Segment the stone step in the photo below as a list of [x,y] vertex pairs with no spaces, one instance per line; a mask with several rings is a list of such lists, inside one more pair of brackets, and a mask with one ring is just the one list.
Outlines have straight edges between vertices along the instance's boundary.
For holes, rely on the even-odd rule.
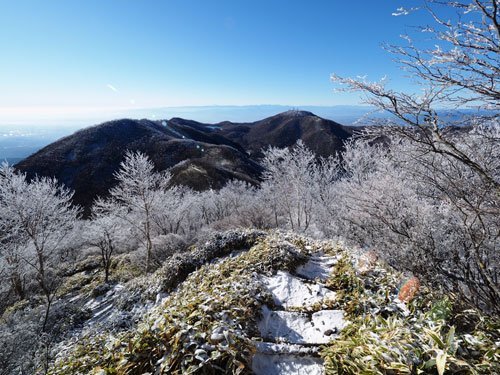
[[317,281],[310,282],[315,279],[326,280],[337,261],[337,257],[325,256],[319,252],[310,257],[309,261],[296,269],[298,277],[287,272],[279,271],[272,277],[262,277],[261,281],[265,289],[271,293],[274,303],[284,310],[274,311],[264,305],[262,309],[262,317],[257,323],[261,336],[265,341],[254,342],[257,351],[252,360],[252,369],[256,375],[322,375],[324,371],[323,361],[319,356],[319,345],[329,343],[346,324],[343,310],[324,310],[313,313],[308,313],[296,311],[286,311],[292,308],[307,308],[312,305],[323,302],[328,299],[335,300],[336,294]]
[[335,300],[337,294],[320,284],[306,282],[300,278],[283,271],[278,271],[276,275],[270,277],[262,276],[261,281],[265,289],[271,293],[275,304],[284,308],[299,307],[309,306],[326,299]]
[[285,355],[306,356],[310,356],[319,357],[319,345],[304,345],[298,344],[280,343],[260,341],[254,341],[254,344],[258,353],[270,355]]
[[333,267],[338,261],[337,257],[325,256],[318,256],[316,257],[312,257],[308,262],[303,265],[298,267],[296,271],[297,274],[308,279],[313,279],[318,278],[322,280],[327,280],[331,271]]
[[281,342],[285,341],[294,344],[324,344],[335,338],[337,333],[345,326],[344,312],[340,310],[324,310],[311,314],[292,311],[272,311],[267,306],[263,306],[262,313],[262,318],[258,323],[258,328],[263,338],[269,341],[277,341]]
[[305,374],[310,375],[322,375],[324,371],[323,361],[319,358],[310,356],[298,356],[291,354],[276,355],[272,354],[256,353],[252,360],[252,369],[256,375],[301,375]]

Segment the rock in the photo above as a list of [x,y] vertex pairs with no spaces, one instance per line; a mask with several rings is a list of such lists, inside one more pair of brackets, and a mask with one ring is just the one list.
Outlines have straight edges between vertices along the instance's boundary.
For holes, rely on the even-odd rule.
[[471,357],[475,359],[479,359],[481,357],[481,353],[479,351],[474,350],[470,351],[470,353]]
[[338,331],[336,327],[333,329],[329,329],[326,331],[324,333],[325,336],[330,336],[336,333],[338,332],[336,331]]
[[99,285],[93,289],[91,295],[95,298],[104,294],[108,292],[111,288],[110,284],[104,283],[100,285]]
[[365,274],[373,270],[374,270],[378,260],[378,256],[375,249],[372,249],[367,251],[359,257],[357,267],[357,272],[361,274]]
[[413,277],[404,282],[399,291],[397,298],[400,302],[404,302],[405,303],[410,302],[418,291],[419,287],[419,282],[418,278],[414,277]]

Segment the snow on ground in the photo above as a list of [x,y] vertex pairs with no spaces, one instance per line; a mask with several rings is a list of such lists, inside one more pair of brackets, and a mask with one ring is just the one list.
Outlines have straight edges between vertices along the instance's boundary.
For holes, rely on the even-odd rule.
[[287,272],[282,271],[278,271],[277,274],[271,277],[267,277],[263,276],[261,281],[266,289],[272,294],[274,302],[279,306],[286,308],[295,307],[302,307],[315,304],[327,298],[332,300],[336,298],[336,296],[334,292],[319,284],[306,282],[299,278],[294,276]]
[[301,374],[316,375],[324,374],[324,367],[322,361],[318,356],[319,345],[327,343],[336,337],[338,332],[346,325],[344,318],[344,312],[340,310],[323,310],[313,313],[300,312],[295,309],[300,308],[306,309],[312,305],[327,299],[333,300],[337,297],[334,292],[328,289],[317,280],[326,280],[338,258],[315,253],[307,263],[297,269],[298,277],[282,271],[271,277],[262,276],[261,281],[265,289],[271,293],[274,302],[279,308],[274,311],[264,305],[262,309],[262,317],[258,323],[258,328],[264,341],[255,343],[257,351],[252,362],[252,370],[258,375],[297,375]]
[[252,364],[252,369],[256,374],[263,375],[290,374],[322,375],[324,371],[324,367],[320,358],[310,357],[300,357],[292,355],[270,355],[259,353],[257,353],[254,357]]
[[114,309],[114,305],[115,299],[119,293],[124,287],[122,284],[117,284],[112,287],[104,294],[95,298],[88,300],[84,305],[85,307],[90,309],[92,313],[92,317],[87,321],[87,325],[90,325],[101,322],[100,323],[104,322],[117,313]]
[[306,278],[311,279],[319,278],[325,281],[328,277],[332,267],[337,263],[337,257],[327,257],[317,256],[312,258],[307,263],[297,268],[297,274]]
[[291,354],[299,356],[313,355],[317,355],[319,352],[319,348],[316,346],[307,346],[295,344],[283,343],[277,343],[269,342],[260,341],[254,342],[255,348],[256,346],[258,352],[264,354],[274,354],[278,353],[285,354]]
[[343,311],[339,310],[323,310],[309,316],[308,314],[294,311],[273,311],[264,306],[263,309],[263,317],[258,323],[258,327],[263,337],[282,342],[284,341],[296,344],[324,344],[329,342],[340,329],[344,327]]

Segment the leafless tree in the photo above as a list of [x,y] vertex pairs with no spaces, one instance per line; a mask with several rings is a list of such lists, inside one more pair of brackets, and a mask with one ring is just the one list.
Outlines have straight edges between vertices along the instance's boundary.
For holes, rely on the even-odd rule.
[[461,229],[466,236],[461,244],[462,254],[457,260],[462,266],[462,275],[453,276],[462,279],[459,290],[465,288],[462,294],[465,298],[472,298],[477,305],[500,311],[499,266],[490,263],[499,250],[500,226],[497,222],[500,204],[500,168],[498,160],[500,145],[500,135],[498,119],[500,107],[500,20],[499,2],[495,0],[482,1],[478,0],[438,1],[423,1],[421,7],[409,9],[400,8],[394,15],[398,16],[420,11],[427,11],[432,24],[415,27],[415,34],[403,36],[406,44],[402,46],[386,45],[386,49],[393,54],[400,65],[420,86],[421,93],[405,93],[391,90],[387,78],[377,82],[368,82],[365,77],[353,79],[332,75],[332,80],[339,85],[339,91],[357,91],[363,93],[364,102],[391,115],[386,121],[376,120],[385,126],[372,131],[373,135],[382,134],[411,141],[411,157],[419,163],[412,163],[411,177],[432,186],[438,198],[449,203],[461,221]]
[[313,219],[314,214],[313,212],[314,166],[316,158],[314,153],[305,146],[300,139],[295,146],[291,149],[286,148],[282,149],[271,147],[264,152],[264,156],[262,163],[266,170],[264,174],[264,182],[261,189],[269,195],[268,200],[273,203],[273,207],[275,219],[275,225],[279,227],[279,216],[283,215],[285,220],[292,230],[303,232],[307,231]]
[[[34,270],[38,284],[46,298],[47,307],[42,330],[44,330],[49,314],[51,304],[59,285],[59,281],[57,266],[61,259],[62,241],[72,228],[78,215],[78,209],[72,206],[72,193],[58,184],[55,179],[41,178],[36,178],[28,182],[25,175],[16,171],[11,167],[4,163],[0,170],[0,225],[3,237],[1,241],[3,249],[1,256],[11,265],[16,262],[12,276],[15,281],[20,277],[19,269],[23,263]],[[18,283],[14,282],[15,288]]]
[[97,198],[92,207],[92,214],[91,218],[86,224],[84,237],[86,243],[99,249],[101,256],[101,260],[105,276],[105,283],[109,282],[110,269],[112,262],[112,257],[119,251],[118,247],[123,244],[127,237],[126,232],[127,226],[127,222],[122,219],[126,214],[126,209],[112,200]]
[[139,152],[132,152],[128,151],[125,156],[125,160],[121,164],[121,169],[114,175],[119,184],[110,191],[111,198],[128,209],[127,215],[123,216],[132,226],[138,230],[144,241],[146,249],[146,273],[150,270],[152,243],[152,229],[154,212],[162,207],[162,195],[167,189],[170,182],[171,176],[169,172],[158,173],[154,171],[154,166],[147,156]]

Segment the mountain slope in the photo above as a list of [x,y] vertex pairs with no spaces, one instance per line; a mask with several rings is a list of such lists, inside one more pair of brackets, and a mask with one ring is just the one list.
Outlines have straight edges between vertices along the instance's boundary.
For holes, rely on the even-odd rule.
[[[333,121],[321,118],[310,112],[292,110],[252,123],[239,123],[223,122],[212,125],[205,124],[205,127],[211,127],[213,131],[239,144],[253,156],[258,158],[262,155],[261,150],[269,146],[280,147],[288,147],[294,145],[298,139],[302,139],[306,145],[318,155],[325,157],[332,155],[342,150],[344,142],[352,136],[356,128],[343,126]],[[181,125],[192,123],[191,121],[175,118],[169,122]]]
[[77,270],[53,306],[60,309],[63,305],[76,304],[88,308],[80,326],[51,349],[48,373],[54,375],[85,374],[229,374],[288,375],[333,373],[352,374],[368,373],[372,374],[497,374],[500,368],[500,347],[498,343],[498,317],[488,318],[469,308],[463,310],[454,298],[421,286],[409,286],[403,276],[371,257],[332,241],[316,241],[290,232],[245,230],[218,233],[204,244],[170,258],[154,274],[137,276],[125,282],[120,281],[120,269],[115,271],[115,281],[99,294],[94,293],[102,280],[95,272],[89,281],[87,271]]
[[[113,174],[118,170],[126,150],[140,151],[149,156],[158,170],[163,170],[173,167],[174,183],[184,184],[198,190],[221,187],[230,179],[241,179],[255,184],[262,169],[244,153],[240,147],[220,136],[214,136],[195,130],[166,125],[146,120],[131,120],[124,119],[109,122],[82,130],[51,144],[17,164],[17,168],[32,177],[36,175],[54,177],[75,191],[74,201],[88,210],[95,196],[104,196],[115,183]],[[204,167],[195,169],[192,165],[201,165]]]
[[293,146],[299,138],[319,156],[331,156],[342,150],[344,142],[351,137],[355,129],[346,127],[304,111],[289,111],[252,123],[230,123],[206,124],[179,118],[160,121],[122,119],[108,122],[81,130],[49,145],[17,164],[16,168],[27,173],[29,179],[35,175],[53,177],[75,191],[74,202],[84,207],[86,214],[96,196],[105,196],[115,183],[113,174],[118,170],[126,150],[140,151],[148,155],[158,170],[172,168],[173,183],[186,185],[197,190],[218,189],[233,178],[257,185],[262,168],[257,162],[264,149],[270,146],[281,147]]

